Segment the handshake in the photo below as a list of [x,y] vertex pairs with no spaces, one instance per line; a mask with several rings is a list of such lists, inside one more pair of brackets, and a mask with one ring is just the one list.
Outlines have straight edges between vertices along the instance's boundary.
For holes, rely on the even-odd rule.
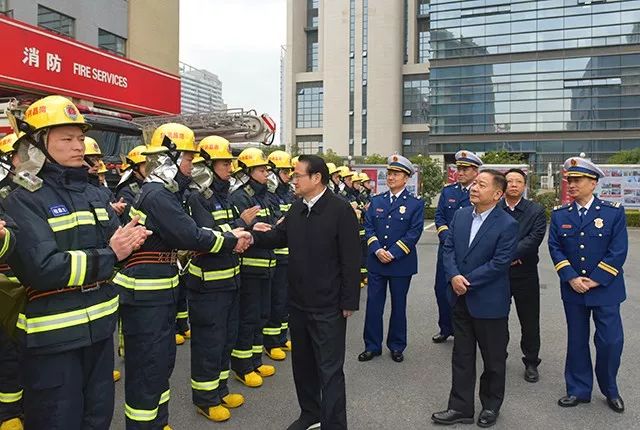
[[[254,242],[253,235],[241,228],[238,228],[231,231],[231,232],[238,240],[233,252],[242,253],[251,246]],[[272,229],[272,225],[262,222],[258,222],[253,225],[253,231],[260,232],[267,232]],[[283,220],[283,218],[278,220],[277,224],[280,224]]]

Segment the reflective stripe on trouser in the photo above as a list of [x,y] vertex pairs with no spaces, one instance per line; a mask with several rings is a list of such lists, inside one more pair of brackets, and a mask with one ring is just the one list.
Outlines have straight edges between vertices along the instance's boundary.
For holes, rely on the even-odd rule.
[[1,329],[0,331],[0,423],[9,419],[23,415],[22,403],[23,391],[21,383],[21,372],[22,366],[20,360],[19,348],[17,344],[10,339]]
[[253,364],[255,370],[263,364],[262,360],[264,341],[263,330],[270,318],[271,312],[271,290],[272,278],[267,280],[260,291],[260,318],[258,330],[254,333],[253,350]]
[[181,275],[180,279],[180,283],[178,287],[178,296],[176,305],[177,309],[175,329],[176,329],[176,333],[185,334],[189,329],[189,318],[187,300],[187,289],[185,285],[185,277]]
[[274,276],[271,283],[270,308],[270,314],[269,319],[263,328],[264,342],[264,347],[268,350],[278,347],[282,347],[286,341],[286,331],[283,342],[282,329],[283,322],[287,321],[287,296],[288,280],[287,276],[288,268],[288,264],[283,264],[279,263],[274,270]]
[[263,314],[262,309],[262,305],[263,295],[265,291],[268,293],[271,280],[242,276],[239,301],[239,323],[237,340],[231,354],[231,367],[233,371],[241,375],[249,373],[255,370],[253,348],[254,345],[262,345],[262,330],[263,324],[261,320]]
[[113,376],[114,362],[113,339],[110,337],[88,346],[57,353],[45,354],[34,354],[26,347],[21,363],[23,369],[24,395],[24,428],[30,430],[49,430],[54,429],[83,430],[87,429],[100,430],[109,430],[114,408],[114,385]]
[[219,405],[222,397],[228,394],[227,384],[230,354],[237,335],[238,323],[237,319],[239,299],[238,291],[221,291],[213,294],[201,295],[190,292],[189,297],[189,307],[191,330],[191,376],[192,400],[194,404],[203,408]]
[[120,309],[120,313],[126,350],[125,361],[125,412],[127,429],[159,429],[168,424],[169,381],[175,362],[176,347],[175,342],[175,320],[176,314],[175,305],[134,306],[123,304]]

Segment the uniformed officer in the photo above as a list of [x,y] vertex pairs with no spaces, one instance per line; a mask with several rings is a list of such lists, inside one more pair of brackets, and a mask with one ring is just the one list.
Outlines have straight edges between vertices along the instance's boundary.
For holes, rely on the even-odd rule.
[[[287,357],[285,351],[291,350],[291,343],[287,339],[288,323],[287,300],[288,278],[288,258],[289,252],[288,248],[274,249],[276,260],[276,265],[272,282],[270,319],[263,329],[265,353],[273,360],[283,360]],[[275,151],[269,154],[268,160],[272,165],[277,178],[278,184],[273,195],[277,206],[278,218],[284,216],[288,211],[295,198],[290,183],[290,177],[292,169],[291,155],[283,151]]]
[[383,333],[383,316],[388,284],[391,296],[391,313],[387,338],[387,346],[391,352],[392,359],[397,362],[403,362],[403,352],[407,345],[406,299],[412,277],[417,271],[417,261],[416,244],[423,232],[424,216],[424,202],[407,191],[406,187],[409,177],[415,173],[412,163],[401,155],[392,155],[388,158],[387,177],[388,192],[374,196],[366,213],[364,225],[369,252],[367,261],[368,275],[367,303],[364,332],[365,351],[358,356],[358,361],[368,361],[381,354]]
[[[276,262],[274,252],[269,249],[263,249],[253,246],[241,257],[241,279],[239,327],[237,341],[231,354],[231,365],[235,378],[247,386],[256,388],[262,385],[263,377],[275,375],[275,366],[262,364],[263,342],[262,329],[269,319],[270,309],[271,283]],[[254,222],[262,222],[272,225],[276,224],[267,195],[268,167],[269,163],[262,150],[255,148],[248,148],[239,153],[238,162],[244,173],[248,178],[245,184],[232,193],[231,201],[240,213],[249,208],[258,206],[259,210]]]
[[470,151],[460,150],[455,155],[457,170],[457,183],[446,185],[441,192],[435,215],[435,223],[439,239],[438,254],[435,281],[435,292],[439,314],[438,323],[440,331],[431,338],[434,343],[444,343],[453,333],[451,306],[447,298],[447,282],[445,278],[444,269],[442,258],[444,244],[448,235],[448,227],[453,218],[455,211],[461,208],[471,206],[469,198],[469,190],[478,173],[478,169],[483,163],[477,155]]
[[571,407],[591,401],[593,373],[589,342],[591,316],[595,325],[594,341],[596,350],[595,374],[602,394],[606,397],[609,407],[616,412],[624,412],[624,403],[620,395],[616,381],[623,345],[623,330],[619,307],[626,297],[623,270],[628,248],[625,211],[621,205],[596,198],[593,194],[599,178],[604,176],[603,171],[589,160],[577,157],[567,159],[564,165],[567,175],[569,196],[575,199],[572,203],[554,208],[551,218],[548,243],[551,257],[561,281],[560,285],[567,323],[568,342],[565,369],[567,395],[558,400],[558,404],[563,407]]
[[177,250],[217,253],[245,247],[249,243],[237,232],[222,233],[198,227],[185,211],[180,198],[181,193],[191,182],[192,161],[197,150],[193,131],[187,127],[177,123],[167,123],[156,129],[146,150],[148,175],[136,200],[130,208],[130,216],[139,217],[141,222],[154,233],[139,251],[133,253],[113,279],[114,283],[119,286],[121,307],[120,312],[125,348],[125,412],[127,429],[149,429],[168,428],[168,404],[170,396],[169,381],[175,362],[175,330],[178,277]]
[[9,258],[9,264],[27,290],[28,300],[24,312],[19,315],[17,327],[22,345],[22,363],[24,391],[25,428],[32,430],[59,428],[70,429],[109,429],[113,411],[113,335],[119,298],[110,282],[115,262],[122,260],[143,243],[149,233],[144,227],[135,226],[136,219],[122,229],[110,221],[115,218],[112,208],[104,203],[98,191],[87,185],[87,170],[83,167],[84,147],[84,133],[89,127],[75,105],[62,96],[49,96],[34,102],[25,112],[26,123],[20,123],[20,129],[28,133],[20,142],[19,153],[28,154],[29,160],[21,160],[21,173],[36,174],[41,181],[26,182],[7,197],[5,208],[20,228],[14,253]]

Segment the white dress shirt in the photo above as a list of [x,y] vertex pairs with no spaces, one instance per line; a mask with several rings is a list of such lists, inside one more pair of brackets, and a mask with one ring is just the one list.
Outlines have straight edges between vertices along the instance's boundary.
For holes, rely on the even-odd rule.
[[469,239],[469,246],[470,246],[479,230],[486,219],[489,215],[495,208],[495,205],[493,207],[479,214],[477,213],[475,207],[472,213],[473,220],[472,221],[470,234]]

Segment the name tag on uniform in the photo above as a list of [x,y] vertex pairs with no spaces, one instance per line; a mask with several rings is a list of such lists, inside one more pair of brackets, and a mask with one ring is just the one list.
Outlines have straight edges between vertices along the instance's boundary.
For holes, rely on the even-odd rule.
[[380,213],[384,212],[384,209],[380,208],[378,208],[377,207],[376,212],[380,212]]
[[448,199],[449,202],[455,203],[456,201],[456,199]]
[[69,214],[69,212],[65,205],[54,205],[49,208],[50,211],[53,216],[56,217],[67,215]]
[[572,225],[568,224],[564,224],[560,227],[563,229],[571,229],[572,227]]

